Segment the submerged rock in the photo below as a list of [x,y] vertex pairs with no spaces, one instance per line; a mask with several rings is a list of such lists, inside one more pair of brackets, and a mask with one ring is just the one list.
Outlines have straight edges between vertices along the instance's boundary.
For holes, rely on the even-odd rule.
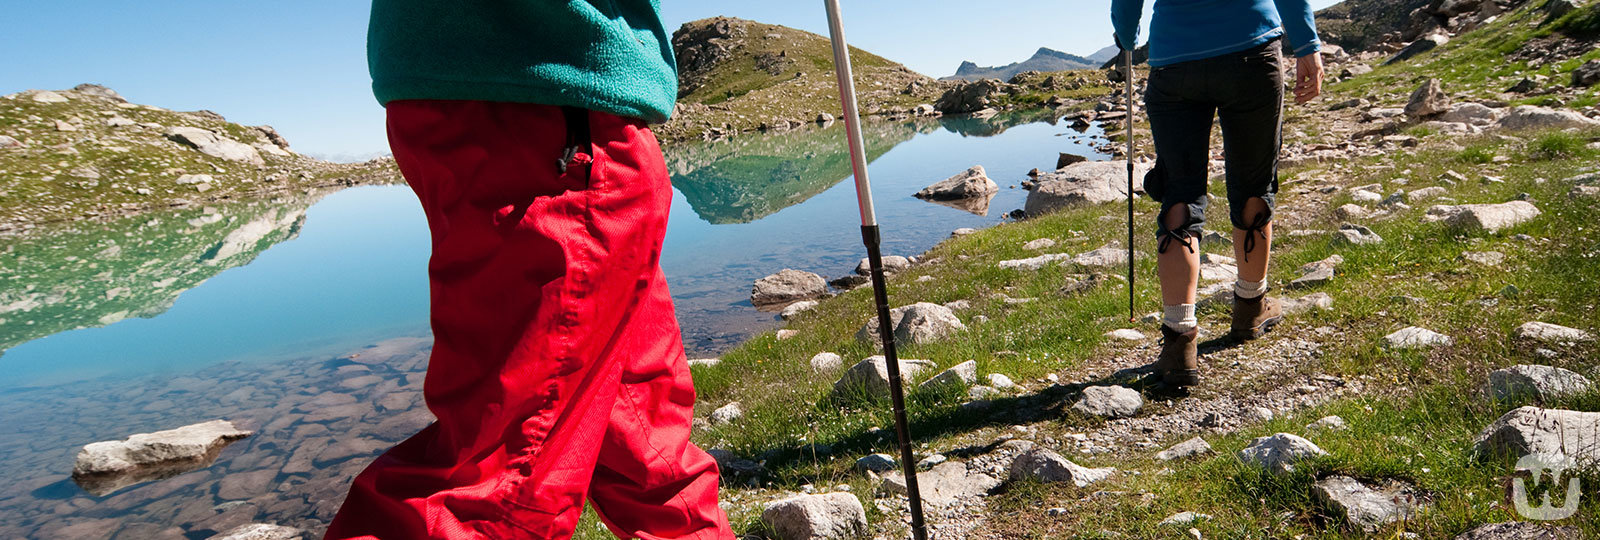
[[233,442],[250,436],[253,432],[236,429],[232,423],[224,420],[215,420],[174,429],[147,434],[136,434],[123,441],[108,441],[92,443],[83,447],[77,455],[72,474],[73,480],[87,491],[98,496],[110,493],[129,485],[166,478],[210,465],[225,446]]
[[271,524],[254,523],[236,527],[225,532],[212,536],[207,540],[299,540],[303,538],[302,531],[294,528]]

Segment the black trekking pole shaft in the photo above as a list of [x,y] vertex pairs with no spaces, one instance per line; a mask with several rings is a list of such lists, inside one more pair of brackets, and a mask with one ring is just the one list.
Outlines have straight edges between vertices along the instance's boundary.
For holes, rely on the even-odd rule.
[[1127,159],[1128,259],[1129,317],[1130,322],[1135,321],[1135,292],[1134,288],[1135,278],[1134,247],[1134,192],[1133,185],[1135,170],[1134,161],[1134,130],[1133,65],[1132,58],[1134,53],[1130,50],[1124,52],[1125,95],[1127,114],[1126,120],[1127,134]]
[[901,463],[905,478],[913,536],[915,540],[928,540],[906,412],[903,385],[890,314],[881,253],[881,237],[873,206],[864,147],[847,44],[843,32],[838,0],[824,0],[827,13],[836,74],[860,211],[863,242],[867,250],[879,330],[885,358]]

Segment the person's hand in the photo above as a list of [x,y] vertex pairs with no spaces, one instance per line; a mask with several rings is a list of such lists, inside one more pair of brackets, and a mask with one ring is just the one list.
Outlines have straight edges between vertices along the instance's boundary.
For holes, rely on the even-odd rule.
[[1294,90],[1296,104],[1304,104],[1320,95],[1323,75],[1323,67],[1320,52],[1315,52],[1297,59],[1295,74],[1296,82]]

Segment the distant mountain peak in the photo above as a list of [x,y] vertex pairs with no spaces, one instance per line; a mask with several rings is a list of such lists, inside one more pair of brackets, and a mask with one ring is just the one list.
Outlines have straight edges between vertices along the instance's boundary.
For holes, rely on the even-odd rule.
[[981,67],[970,61],[962,61],[954,75],[944,79],[964,79],[969,80],[993,78],[1007,81],[1022,71],[1062,71],[1094,68],[1097,64],[1090,59],[1041,46],[1031,57],[1024,61],[998,67]]

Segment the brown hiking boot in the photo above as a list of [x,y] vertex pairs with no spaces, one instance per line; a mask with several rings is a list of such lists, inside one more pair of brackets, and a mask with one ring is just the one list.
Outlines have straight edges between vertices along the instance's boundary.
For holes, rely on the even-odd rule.
[[1268,298],[1266,294],[1253,299],[1242,298],[1235,294],[1232,315],[1232,327],[1230,336],[1237,341],[1253,340],[1260,337],[1281,321],[1283,316],[1283,310],[1280,302],[1275,298]]
[[1197,346],[1198,336],[1198,328],[1186,332],[1180,333],[1163,324],[1160,329],[1162,337],[1162,348],[1155,365],[1156,370],[1165,385],[1179,388],[1199,385],[1199,372]]

